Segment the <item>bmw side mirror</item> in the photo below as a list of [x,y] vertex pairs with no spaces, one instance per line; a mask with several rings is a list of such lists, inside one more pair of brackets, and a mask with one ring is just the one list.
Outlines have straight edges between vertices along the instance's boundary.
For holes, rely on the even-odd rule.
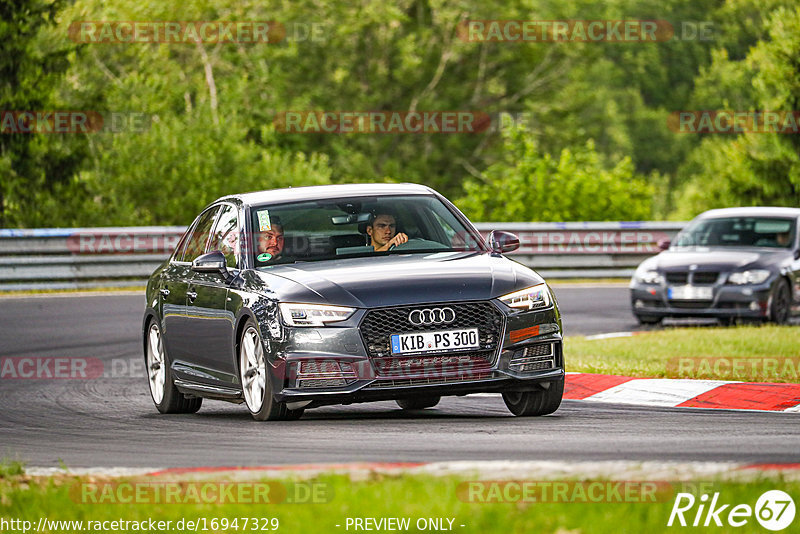
[[505,231],[495,230],[489,235],[488,242],[493,252],[498,253],[507,253],[518,249],[520,245],[518,237],[514,234]]
[[663,251],[668,250],[671,245],[671,241],[667,239],[662,239],[657,242],[657,246],[658,250]]
[[192,263],[192,270],[199,273],[218,273],[224,275],[227,271],[227,262],[223,253],[219,251],[214,251],[197,257]]

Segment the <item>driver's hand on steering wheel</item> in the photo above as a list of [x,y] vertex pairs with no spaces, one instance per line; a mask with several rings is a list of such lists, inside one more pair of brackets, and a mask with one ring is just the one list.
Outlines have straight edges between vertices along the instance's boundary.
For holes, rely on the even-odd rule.
[[406,243],[409,239],[406,234],[401,232],[397,234],[388,241],[381,247],[376,247],[375,250],[377,252],[382,251],[386,251],[391,250],[397,246]]
[[406,243],[409,239],[407,234],[401,232],[395,235],[388,243],[391,247],[400,245]]

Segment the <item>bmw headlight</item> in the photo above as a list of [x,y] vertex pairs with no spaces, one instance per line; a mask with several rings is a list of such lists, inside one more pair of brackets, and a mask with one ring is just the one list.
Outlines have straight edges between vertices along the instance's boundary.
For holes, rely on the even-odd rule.
[[769,277],[771,273],[769,270],[759,269],[754,270],[748,270],[741,272],[731,273],[728,278],[728,283],[737,285],[752,284],[760,284],[766,281]]
[[529,310],[541,308],[546,308],[551,305],[552,299],[550,292],[546,284],[543,283],[530,287],[499,297],[501,301],[510,307],[523,310]]
[[289,326],[298,326],[321,327],[331,323],[346,320],[355,312],[355,308],[326,305],[295,303],[280,303],[279,306],[283,320]]
[[658,271],[654,270],[646,270],[644,271],[637,271],[635,275],[636,280],[641,283],[648,284],[662,284],[665,278]]

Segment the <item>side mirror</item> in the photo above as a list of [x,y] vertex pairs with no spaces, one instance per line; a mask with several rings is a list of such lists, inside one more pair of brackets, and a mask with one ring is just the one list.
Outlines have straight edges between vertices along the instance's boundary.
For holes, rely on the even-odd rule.
[[513,251],[518,249],[520,245],[518,237],[514,234],[503,231],[496,230],[491,232],[488,239],[488,243],[494,253],[504,253]]
[[671,241],[666,239],[662,239],[664,240],[659,240],[657,243],[657,248],[661,251],[668,250],[671,245]]
[[214,251],[197,257],[192,263],[192,270],[199,273],[218,273],[224,275],[227,271],[227,262],[223,253],[219,251]]

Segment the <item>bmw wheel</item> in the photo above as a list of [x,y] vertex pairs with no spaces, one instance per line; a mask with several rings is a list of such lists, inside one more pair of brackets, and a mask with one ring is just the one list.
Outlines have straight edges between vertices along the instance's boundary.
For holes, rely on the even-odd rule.
[[540,390],[516,392],[507,392],[502,394],[503,400],[510,411],[516,416],[537,416],[546,415],[555,412],[560,405],[563,395],[564,379],[549,383],[549,388]]
[[253,320],[248,320],[243,332],[239,345],[239,368],[244,400],[253,418],[260,421],[285,420],[299,419],[304,410],[289,410],[284,403],[278,402],[274,399],[267,369],[267,360],[260,334]]
[[781,278],[776,282],[776,286],[772,295],[770,311],[770,317],[773,322],[779,324],[787,324],[790,315],[791,297],[789,285],[786,280]]
[[175,387],[169,363],[169,359],[165,350],[161,332],[156,320],[152,318],[146,331],[145,345],[147,374],[150,392],[154,403],[160,413],[196,413],[202,405],[202,398],[186,398]]

